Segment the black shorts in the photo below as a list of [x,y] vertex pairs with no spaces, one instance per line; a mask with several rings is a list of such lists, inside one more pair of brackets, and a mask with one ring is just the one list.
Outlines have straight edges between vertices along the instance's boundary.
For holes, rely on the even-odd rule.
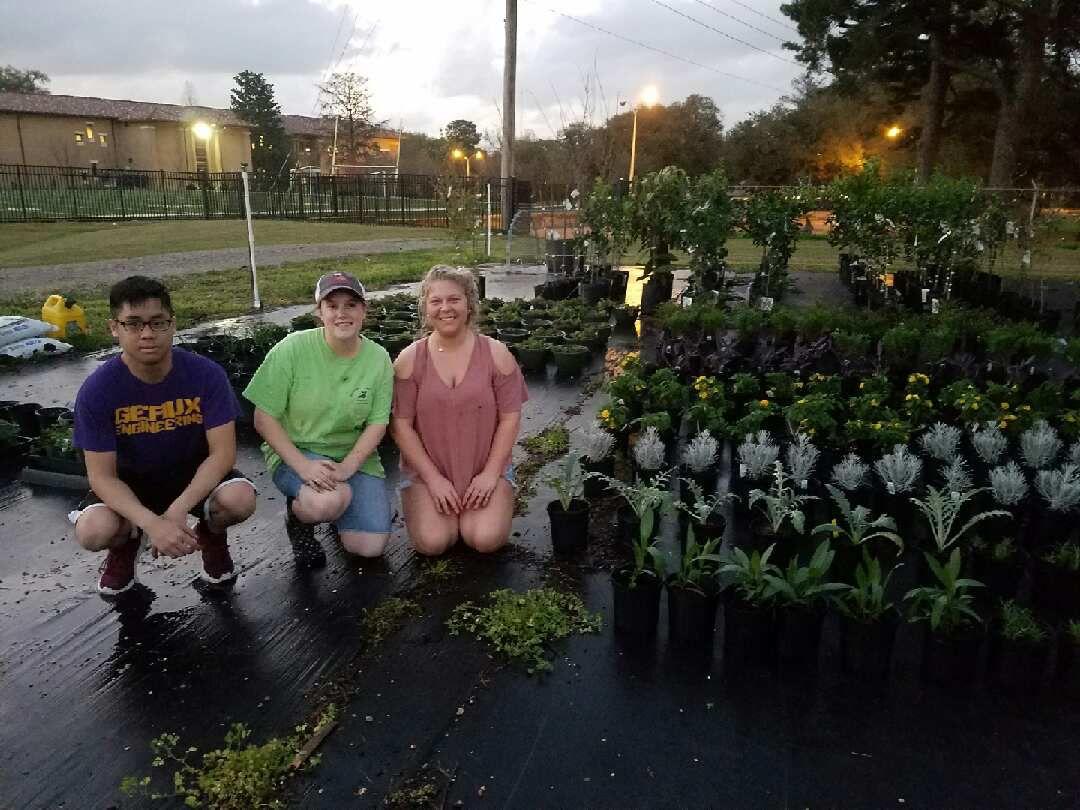
[[[126,481],[142,504],[156,514],[163,514],[190,482],[190,478],[179,486],[172,484],[162,484],[155,486],[141,485]],[[229,471],[207,496],[190,509],[190,514],[201,519],[208,519],[206,512],[206,505],[209,499],[217,490],[226,485],[238,481],[247,482],[255,492],[255,484],[235,468]],[[90,490],[82,500],[77,508],[79,512],[103,503],[97,494]]]

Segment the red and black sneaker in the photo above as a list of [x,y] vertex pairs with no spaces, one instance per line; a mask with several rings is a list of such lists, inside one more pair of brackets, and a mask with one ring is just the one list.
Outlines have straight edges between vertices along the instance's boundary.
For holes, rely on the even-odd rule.
[[122,545],[108,550],[106,557],[100,568],[100,575],[97,586],[100,593],[104,596],[116,596],[129,590],[136,582],[136,561],[142,546],[143,535],[140,531],[138,537],[131,539]]
[[209,584],[216,585],[224,584],[235,579],[237,574],[228,548],[226,533],[215,534],[210,531],[205,520],[201,520],[196,528],[198,541],[202,556],[203,568],[199,575],[201,579]]

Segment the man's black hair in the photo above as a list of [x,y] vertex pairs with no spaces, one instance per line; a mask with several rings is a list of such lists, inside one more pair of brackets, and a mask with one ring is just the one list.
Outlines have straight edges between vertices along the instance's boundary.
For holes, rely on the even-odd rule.
[[136,306],[150,299],[158,299],[170,316],[174,314],[169,293],[162,281],[149,277],[136,275],[127,277],[113,285],[110,290],[109,301],[112,317],[116,317],[125,304]]

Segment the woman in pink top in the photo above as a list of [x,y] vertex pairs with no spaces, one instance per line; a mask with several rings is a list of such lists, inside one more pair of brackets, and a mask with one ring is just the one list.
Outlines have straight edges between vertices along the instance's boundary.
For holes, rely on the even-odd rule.
[[402,499],[408,535],[419,554],[441,555],[461,537],[467,545],[481,552],[495,551],[506,543],[510,533],[514,499],[509,464],[520,426],[522,403],[529,397],[517,362],[503,343],[478,334],[475,327],[479,314],[479,298],[475,278],[469,270],[436,265],[426,276],[421,286],[420,311],[427,335],[403,350],[396,360],[391,431],[402,455]]

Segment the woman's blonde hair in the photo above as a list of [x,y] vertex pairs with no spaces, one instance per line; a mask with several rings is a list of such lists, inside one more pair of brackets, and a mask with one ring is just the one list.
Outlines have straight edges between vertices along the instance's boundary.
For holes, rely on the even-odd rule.
[[432,331],[426,321],[426,305],[432,283],[440,281],[449,281],[460,287],[464,293],[468,310],[467,325],[475,331],[480,314],[479,291],[475,275],[470,269],[462,267],[453,267],[446,265],[436,265],[430,269],[422,281],[418,299],[418,307],[422,322],[422,331],[426,333]]

